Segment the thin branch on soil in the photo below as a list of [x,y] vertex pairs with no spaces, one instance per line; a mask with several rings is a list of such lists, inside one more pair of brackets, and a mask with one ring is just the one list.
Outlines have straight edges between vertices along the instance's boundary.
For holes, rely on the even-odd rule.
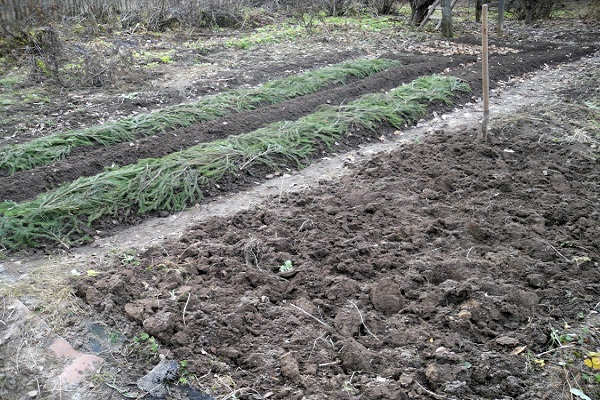
[[198,243],[192,243],[177,256],[177,259],[178,261],[181,260],[183,255],[194,246]]
[[457,399],[443,395],[438,394],[429,390],[422,386],[419,382],[415,380],[415,383],[423,390],[430,395],[434,397],[444,399],[457,400]]
[[319,367],[324,367],[329,366],[338,365],[342,362],[338,361],[333,361],[335,362],[331,362],[318,364]]
[[38,365],[35,359],[31,350],[31,347],[28,347],[28,352],[30,356],[30,357],[32,360],[34,367],[36,367],[36,369]]
[[475,246],[471,246],[466,255],[467,260],[470,260],[469,255],[472,250],[474,247]]
[[185,316],[186,311],[191,295],[191,291],[188,293],[188,297],[183,309],[182,316],[183,320],[183,324],[185,327],[186,323]]
[[356,309],[358,313],[362,324],[365,328],[366,331],[377,340],[380,341],[380,339],[374,334],[370,331],[365,322],[361,312],[356,304],[352,301],[349,302],[356,308]]
[[554,246],[547,242],[542,240],[539,241],[541,241],[549,246],[560,256],[565,260],[568,262],[570,262],[570,260],[568,259],[555,248]]
[[22,349],[26,344],[26,338],[19,346],[17,349],[15,360],[15,371],[18,373],[20,373],[19,362],[20,353]]
[[233,391],[221,399],[224,400],[232,399],[236,399],[238,398],[237,395],[249,391],[253,392],[259,396],[260,396],[260,393],[257,391],[253,389],[244,388],[240,388]]
[[324,326],[330,330],[334,330],[333,328],[321,320],[309,313],[308,312],[292,303],[289,304],[306,315],[310,317]]
[[242,165],[239,168],[240,171],[244,170],[247,166],[252,164],[256,159],[267,156],[268,154],[272,153],[273,149],[269,148],[268,149],[261,153],[256,154],[255,156],[248,160]]
[[567,346],[563,346],[552,349],[535,355],[536,358],[538,358],[542,356],[553,352],[559,350],[567,349],[569,348],[576,347],[573,345],[565,345]]
[[[309,360],[311,356],[315,349],[317,342],[319,339],[323,339],[323,337],[327,335],[327,333],[325,333],[315,339],[313,343],[313,345],[310,352],[308,356],[308,358]],[[325,342],[326,344],[327,342],[325,341],[324,339]]]
[[298,232],[302,232],[307,224],[309,229],[312,226],[313,222],[311,219],[308,219],[303,222],[298,230]]
[[281,203],[283,192],[284,178],[282,175],[281,179],[281,183],[279,189],[278,203],[280,204]]
[[573,400],[572,387],[571,383],[570,383],[567,369],[564,367],[563,366],[563,370],[565,374],[565,378],[566,382],[569,387],[569,395],[571,400]]
[[60,245],[64,246],[67,250],[70,249],[70,245],[69,247],[68,243],[64,242],[61,238],[51,231],[47,231],[47,233],[57,241]]

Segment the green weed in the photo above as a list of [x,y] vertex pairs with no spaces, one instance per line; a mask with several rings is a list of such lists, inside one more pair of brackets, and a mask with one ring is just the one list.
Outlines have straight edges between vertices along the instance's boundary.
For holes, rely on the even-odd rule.
[[288,23],[272,25],[270,25],[258,28],[251,34],[239,39],[232,39],[225,42],[225,47],[230,47],[245,50],[261,45],[277,43],[301,37],[306,35],[305,29],[301,26]]
[[348,380],[343,382],[342,386],[342,390],[348,394],[349,395],[353,396],[358,394],[359,390],[353,385],[352,380],[354,376],[354,371]]
[[179,384],[185,385],[189,385],[191,380],[195,380],[197,379],[196,375],[191,373],[188,369],[188,362],[189,361],[185,360],[180,361],[180,362],[178,374],[179,378],[178,379]]
[[121,265],[124,266],[139,266],[140,264],[139,260],[137,258],[137,253],[135,249],[130,249],[125,251],[124,251],[117,254],[117,258],[119,259]]
[[161,64],[169,64],[173,63],[173,56],[176,52],[176,50],[172,49],[165,51],[147,51],[137,52],[133,53],[133,58],[137,61],[142,64],[146,64],[147,68]]
[[51,74],[47,67],[46,63],[42,60],[40,59],[36,59],[35,63],[36,63],[37,70],[43,74],[45,76],[49,77]]
[[291,260],[286,260],[283,265],[280,266],[279,269],[280,272],[289,272],[293,270],[294,268]]
[[161,56],[160,59],[161,63],[165,64],[169,64],[173,63],[173,59],[171,55],[163,55],[165,56]]
[[9,89],[13,87],[22,83],[22,78],[18,76],[12,75],[7,75],[3,77],[0,77],[0,87]]
[[343,28],[354,31],[377,32],[381,32],[391,30],[397,27],[401,23],[397,20],[390,16],[373,17],[369,16],[359,16],[355,17],[327,17],[323,19],[324,24],[339,28]]
[[3,96],[0,96],[0,106],[8,106],[13,104],[16,102],[11,98]]
[[26,95],[23,99],[23,102],[29,104],[41,104],[48,103],[50,102],[50,98],[46,96],[43,96],[39,94],[35,93],[31,93]]
[[147,333],[143,332],[141,334],[133,338],[134,349],[140,353],[154,357],[158,354],[159,345],[156,339],[152,336]]

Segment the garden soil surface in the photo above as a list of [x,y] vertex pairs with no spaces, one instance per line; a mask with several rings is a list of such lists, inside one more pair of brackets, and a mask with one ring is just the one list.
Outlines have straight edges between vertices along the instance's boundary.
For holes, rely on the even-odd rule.
[[[574,132],[587,121],[586,108],[576,104],[598,94],[598,28],[590,27],[583,36],[555,34],[548,41],[517,41],[518,33],[496,43],[498,48],[515,50],[494,53],[490,59],[494,110],[489,142],[477,141],[481,68],[474,54],[386,54],[405,61],[401,67],[292,101],[111,148],[87,148],[49,167],[0,177],[3,198],[23,200],[78,176],[95,174],[113,163],[123,165],[144,157],[156,157],[207,140],[247,131],[276,120],[299,118],[322,104],[339,104],[366,93],[387,90],[426,74],[443,73],[463,78],[475,91],[456,99],[456,109],[432,105],[431,115],[414,129],[355,130],[339,143],[337,152],[319,154],[326,159],[303,172],[286,171],[247,177],[214,190],[211,201],[184,213],[149,220],[125,230],[121,222],[100,233],[96,243],[49,260],[83,275],[68,280],[78,306],[62,310],[55,332],[43,320],[15,318],[40,305],[33,296],[22,296],[23,303],[5,297],[2,315],[0,397],[8,399],[43,398],[101,399],[162,397],[182,399],[568,399],[575,387],[593,399],[600,398],[600,385],[583,382],[585,354],[572,353],[574,345],[555,339],[568,330],[581,348],[600,352],[600,170],[594,141],[574,140]],[[71,384],[55,374],[69,362],[43,349],[55,340],[57,331],[78,351],[102,360],[89,377]],[[6,281],[35,283],[43,280],[31,269],[49,262],[33,254],[8,256],[0,271]],[[452,46],[468,49],[470,39],[462,38]]]

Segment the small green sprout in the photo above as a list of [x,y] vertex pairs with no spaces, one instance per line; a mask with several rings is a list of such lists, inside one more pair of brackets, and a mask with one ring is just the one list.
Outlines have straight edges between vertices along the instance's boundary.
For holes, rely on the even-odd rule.
[[289,272],[293,270],[294,269],[291,260],[286,260],[283,265],[280,266],[279,269],[280,272]]

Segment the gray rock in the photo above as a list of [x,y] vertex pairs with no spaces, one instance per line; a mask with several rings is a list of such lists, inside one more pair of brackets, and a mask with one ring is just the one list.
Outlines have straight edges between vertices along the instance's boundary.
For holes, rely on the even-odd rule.
[[137,385],[139,389],[149,393],[152,396],[161,398],[165,397],[168,392],[165,382],[175,379],[179,369],[178,361],[162,359],[149,373],[137,380]]

